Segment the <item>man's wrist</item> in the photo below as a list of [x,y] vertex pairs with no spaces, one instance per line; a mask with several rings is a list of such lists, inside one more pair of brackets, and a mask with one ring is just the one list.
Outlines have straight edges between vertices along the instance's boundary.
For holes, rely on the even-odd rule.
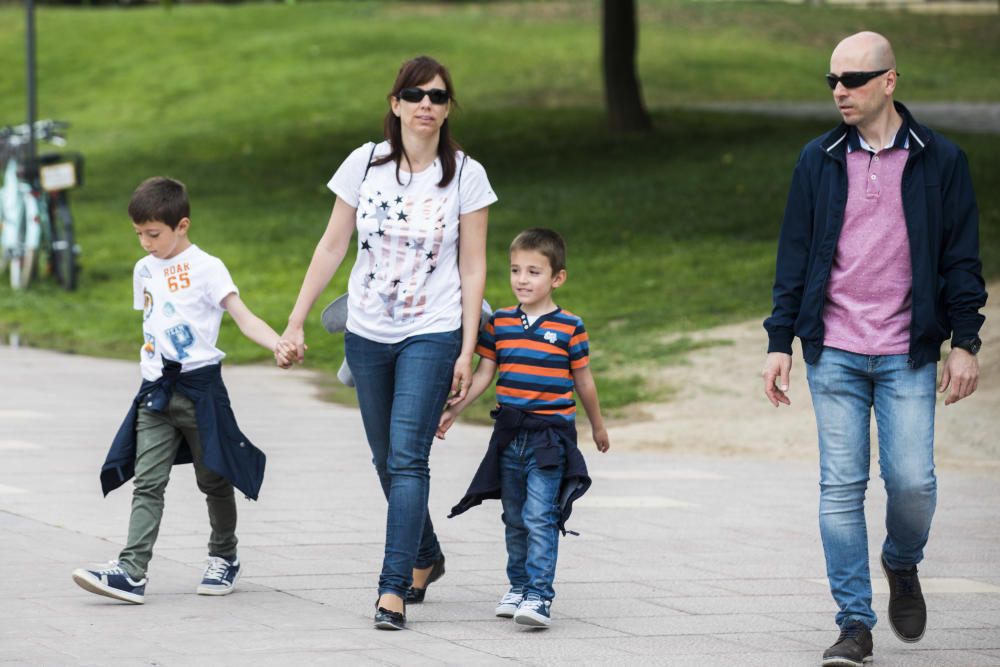
[[958,340],[954,340],[951,347],[962,349],[973,355],[977,355],[981,348],[982,342],[979,336],[971,336],[973,337],[968,337]]

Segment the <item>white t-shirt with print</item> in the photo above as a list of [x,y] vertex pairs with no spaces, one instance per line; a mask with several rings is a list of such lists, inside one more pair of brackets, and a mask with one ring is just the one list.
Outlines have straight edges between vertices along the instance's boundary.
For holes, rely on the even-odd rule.
[[152,381],[162,376],[162,358],[181,362],[183,373],[217,363],[226,355],[215,347],[224,311],[220,303],[227,295],[239,292],[223,262],[192,245],[171,259],[159,259],[149,255],[139,260],[134,267],[134,309],[143,311],[143,326],[144,342],[140,351],[140,365],[143,378]]
[[[461,297],[458,261],[459,216],[488,206],[497,200],[481,164],[459,152],[456,156],[456,173],[447,187],[439,188],[442,170],[438,160],[421,172],[411,174],[402,170],[398,183],[395,162],[371,167],[364,176],[374,145],[370,142],[352,152],[328,182],[328,188],[346,203],[357,209],[358,253],[349,280],[348,318],[346,327],[351,332],[373,341],[390,344],[414,335],[452,331],[461,327]],[[389,143],[384,141],[375,146],[374,159],[391,152]]]

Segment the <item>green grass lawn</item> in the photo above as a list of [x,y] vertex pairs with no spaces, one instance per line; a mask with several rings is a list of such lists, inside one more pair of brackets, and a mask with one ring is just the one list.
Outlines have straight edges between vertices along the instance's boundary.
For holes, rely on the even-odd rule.
[[[138,315],[130,309],[131,268],[141,253],[124,210],[130,194],[143,177],[162,173],[186,181],[192,198],[193,240],[226,261],[248,305],[280,331],[333,201],[324,184],[352,147],[379,137],[385,96],[401,60],[424,51],[451,65],[462,109],[452,116],[459,141],[485,165],[501,201],[491,209],[488,299],[496,305],[509,305],[505,248],[524,226],[554,226],[569,244],[569,280],[558,296],[559,303],[586,318],[603,403],[613,409],[667,392],[644,381],[643,369],[675,359],[690,343],[663,344],[664,335],[762,314],[769,310],[773,257],[789,176],[800,147],[830,124],[670,110],[681,103],[720,100],[829,100],[823,79],[830,51],[839,38],[861,28],[876,28],[893,38],[902,73],[900,100],[1000,100],[1000,25],[995,17],[929,16],[820,7],[642,0],[640,70],[657,131],[647,136],[614,136],[604,129],[599,63],[598,5],[594,2],[401,3],[349,2],[188,6],[132,9],[41,9],[39,15],[40,114],[73,121],[69,145],[87,155],[86,185],[73,195],[84,266],[80,290],[68,295],[46,280],[19,294],[0,281],[0,335],[16,332],[25,344],[131,359],[141,344]],[[969,153],[980,201],[984,263],[991,278],[1000,273],[1000,137],[953,134]],[[19,7],[0,8],[0,123],[21,122],[24,113],[23,24]],[[317,308],[307,333],[311,366],[333,371],[340,364],[342,341],[321,332]],[[235,363],[268,358],[226,320],[220,343]],[[347,267],[337,274],[324,299],[344,291]]]

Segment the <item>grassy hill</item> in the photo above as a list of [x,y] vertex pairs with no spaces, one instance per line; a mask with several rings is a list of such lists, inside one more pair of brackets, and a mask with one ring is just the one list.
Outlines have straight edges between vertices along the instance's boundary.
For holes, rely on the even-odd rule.
[[[900,100],[1000,100],[1000,25],[995,17],[930,16],[824,7],[641,0],[640,61],[644,90],[658,128],[651,136],[613,136],[603,126],[597,2],[382,3],[365,1],[286,4],[207,5],[124,9],[41,9],[38,15],[40,115],[72,121],[69,146],[87,154],[86,186],[73,195],[84,266],[80,291],[68,295],[46,280],[15,294],[0,280],[0,335],[18,334],[26,344],[132,359],[139,345],[138,318],[130,309],[131,267],[141,254],[125,211],[130,193],[144,177],[162,173],[186,181],[192,198],[193,240],[227,262],[246,302],[280,332],[334,199],[323,185],[352,147],[379,137],[386,93],[401,61],[418,53],[431,53],[451,67],[462,109],[453,115],[457,139],[485,165],[501,201],[491,209],[488,299],[495,304],[509,304],[505,248],[518,229],[549,225],[563,233],[569,243],[569,280],[558,296],[560,304],[586,317],[603,401],[616,408],[661,392],[643,381],[643,367],[664,362],[690,344],[662,344],[663,335],[767,312],[776,238],[791,169],[801,145],[830,124],[676,110],[678,104],[721,100],[830,100],[823,78],[832,46],[844,35],[863,28],[879,29],[893,39],[902,72]],[[951,133],[968,151],[980,199],[984,258],[989,276],[1000,274],[1000,138]],[[24,112],[22,9],[0,5],[0,123],[22,122]],[[341,339],[321,332],[317,310],[307,334],[312,350],[309,365],[332,370],[341,362]],[[220,344],[236,362],[268,358],[226,320]],[[346,286],[347,267],[338,273],[326,296],[332,298]]]

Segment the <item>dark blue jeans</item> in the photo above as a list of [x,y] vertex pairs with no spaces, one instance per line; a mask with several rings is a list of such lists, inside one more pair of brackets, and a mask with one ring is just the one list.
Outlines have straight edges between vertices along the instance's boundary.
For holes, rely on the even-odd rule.
[[412,569],[429,567],[442,555],[427,509],[429,490],[429,455],[437,424],[450,389],[455,362],[461,347],[461,329],[452,332],[418,335],[393,344],[377,343],[349,332],[345,332],[345,354],[355,381],[361,413],[375,468],[388,504],[384,561],[379,581],[379,595],[390,593],[403,596],[412,583]]
[[511,588],[524,594],[535,593],[545,600],[552,600],[554,596],[553,584],[558,553],[560,507],[558,503],[565,466],[565,454],[557,467],[543,469],[538,467],[533,448],[527,445],[527,432],[522,432],[503,451],[501,459],[501,496],[508,558],[507,573]]

